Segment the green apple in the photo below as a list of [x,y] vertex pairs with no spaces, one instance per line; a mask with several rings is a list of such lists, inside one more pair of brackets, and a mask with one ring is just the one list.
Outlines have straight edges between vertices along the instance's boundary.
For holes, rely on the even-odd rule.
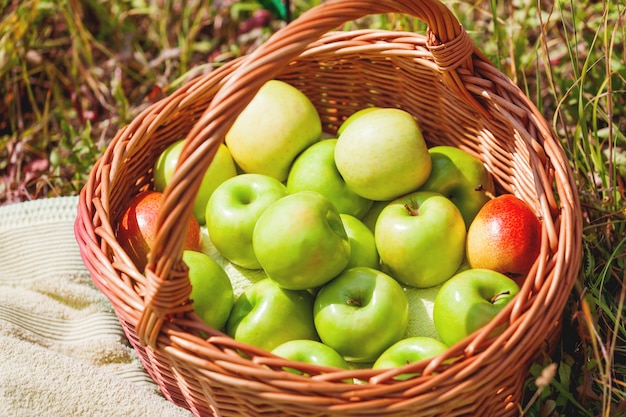
[[[435,327],[433,317],[434,301],[439,290],[443,284],[440,284],[435,286],[426,288],[419,288],[407,286],[404,287],[405,293],[409,302],[409,320],[405,337],[415,337],[419,336],[432,338],[442,341]],[[455,274],[460,272],[469,268],[468,264],[464,260]]]
[[328,199],[315,191],[302,191],[297,193],[288,195],[269,206],[260,216],[253,231],[253,248],[260,265],[270,278],[284,288],[297,290],[314,288],[324,284],[339,274],[346,266],[350,258],[350,243],[338,211]]
[[363,197],[373,200],[391,200],[417,189],[427,180],[431,170],[431,158],[420,129],[414,117],[406,111],[392,108],[381,108],[364,113],[350,123],[338,137],[334,157],[339,172],[350,188]]
[[[290,340],[274,348],[271,352],[276,355],[289,360],[311,364],[322,366],[333,367],[341,369],[348,369],[349,367],[344,358],[336,351],[330,347],[318,341],[312,340]],[[288,370],[295,373],[301,373],[290,368]]]
[[204,253],[196,251],[184,250],[182,259],[189,269],[188,276],[193,289],[190,298],[193,300],[196,314],[209,326],[216,329],[223,329],[228,319],[234,303],[234,295],[231,282],[227,274],[214,260]]
[[264,84],[246,107],[239,115],[225,137],[225,141],[239,167],[246,173],[257,173],[271,176],[282,182],[286,180],[291,164],[299,153],[320,139],[322,128],[320,117],[311,101],[299,90],[287,83],[276,80],[271,80]]
[[214,191],[206,206],[206,225],[210,240],[218,251],[231,262],[239,266],[249,269],[261,269],[253,249],[252,242],[253,231],[257,220],[267,207],[288,194],[285,185],[272,177],[259,174],[241,174],[225,181]]
[[[408,337],[397,342],[385,350],[378,358],[372,366],[373,369],[386,369],[390,368],[401,367],[405,365],[434,357],[446,351],[448,347],[442,342],[436,339],[428,337]],[[404,380],[417,375],[413,373],[411,374],[401,374],[393,379]]]
[[[200,224],[205,224],[205,212],[207,203],[214,190],[225,180],[235,176],[237,172],[235,164],[228,148],[222,144],[219,147],[212,162],[204,175],[197,195],[194,202],[193,214]],[[160,155],[155,164],[154,171],[154,179],[155,189],[162,192],[171,180],[184,144],[184,139],[173,143],[164,150]]]
[[452,276],[460,266],[465,254],[466,229],[461,213],[451,201],[439,193],[418,191],[399,198],[388,204],[379,215],[374,234],[378,251],[384,270],[402,283],[412,287],[425,288],[440,284]]
[[494,184],[491,176],[480,159],[461,149],[451,146],[437,146],[429,149],[432,162],[432,169],[428,180],[420,187],[420,191],[431,191],[440,193],[447,197],[458,207],[462,214],[467,229],[480,209],[489,199],[488,193],[494,194]]
[[356,267],[347,270],[325,285],[316,296],[313,309],[315,326],[322,342],[334,349],[348,360],[355,362],[372,362],[386,349],[404,336],[407,326],[409,310],[408,302],[403,290],[398,282],[383,272],[368,267]]
[[[467,269],[455,275],[442,285],[435,299],[433,314],[434,324],[443,342],[449,346],[452,346],[488,323],[519,293],[519,287],[513,280],[502,274],[488,269]],[[504,329],[501,325],[491,336],[495,336]]]
[[374,110],[380,109],[380,107],[367,107],[359,110],[353,113],[348,117],[343,122],[339,127],[337,131],[337,135],[340,135],[354,120],[358,119],[361,115],[365,114]]
[[313,318],[313,296],[305,290],[288,290],[280,287],[273,281],[267,278],[256,282],[246,289],[235,302],[226,326],[227,333],[237,341],[259,347],[269,351],[290,340],[306,339],[311,340],[319,340],[315,328]]
[[363,266],[378,269],[380,268],[379,257],[376,247],[374,235],[372,231],[362,222],[356,217],[346,214],[340,214],[341,219],[349,239],[351,249],[351,253],[349,261],[345,268],[346,269],[358,266]]
[[334,159],[334,152],[337,139],[327,139],[313,144],[297,157],[290,170],[287,181],[287,190],[291,193],[308,190],[316,191],[328,198],[336,207],[340,213],[345,213],[360,218],[367,212],[372,205],[372,201],[360,196],[350,189],[337,170]]
[[373,233],[375,230],[375,225],[377,220],[380,213],[391,201],[374,201],[371,207],[361,220]]

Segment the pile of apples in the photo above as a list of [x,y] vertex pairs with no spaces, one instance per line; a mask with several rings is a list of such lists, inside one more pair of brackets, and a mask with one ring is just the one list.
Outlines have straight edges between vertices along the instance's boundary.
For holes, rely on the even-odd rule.
[[[541,222],[526,203],[511,194],[495,196],[493,179],[479,159],[455,146],[428,147],[414,116],[398,108],[365,107],[342,122],[336,137],[324,137],[321,120],[312,102],[301,92],[283,81],[271,80],[263,86],[233,124],[204,177],[188,227],[183,260],[188,265],[195,311],[212,328],[221,329],[238,341],[257,346],[287,359],[346,369],[354,365],[381,368],[400,366],[437,355],[491,321],[519,291],[519,285],[540,253]],[[154,189],[140,193],[130,203],[119,224],[117,239],[139,268],[143,268],[155,233],[155,222],[162,194],[177,164],[184,138],[168,147],[154,164]],[[410,307],[406,292],[408,288],[439,288],[431,317],[439,337],[413,336],[407,333]],[[231,280],[223,268],[202,249],[203,233],[220,255],[242,270],[264,271],[264,278],[252,283],[238,296],[234,295]],[[504,330],[500,325],[492,335]]]

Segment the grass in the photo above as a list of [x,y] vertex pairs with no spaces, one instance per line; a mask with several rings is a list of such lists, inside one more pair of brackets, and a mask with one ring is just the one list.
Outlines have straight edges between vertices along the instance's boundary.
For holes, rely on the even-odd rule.
[[[535,416],[625,416],[626,412],[626,329],[624,317],[624,305],[626,290],[626,217],[624,185],[626,170],[624,163],[626,144],[626,57],[624,48],[626,8],[618,2],[582,2],[564,1],[553,4],[542,4],[541,11],[537,10],[537,4],[513,1],[504,6],[491,2],[491,10],[475,9],[491,18],[491,38],[498,41],[486,45],[485,51],[501,69],[522,87],[544,113],[561,139],[574,171],[583,208],[584,230],[583,242],[584,256],[580,276],[567,308],[564,332],[556,357],[537,362],[531,370],[539,378],[543,369],[555,371],[549,384],[537,387],[531,378],[527,384],[530,397],[524,414]],[[469,28],[477,19],[473,13],[473,20],[463,22]],[[475,32],[475,40],[484,39],[484,33]],[[547,367],[554,360],[557,368]]]
[[[537,104],[558,135],[571,162],[583,208],[583,262],[576,287],[569,298],[560,345],[552,358],[540,358],[531,369],[522,414],[529,416],[626,416],[626,267],[626,217],[624,183],[626,174],[626,53],[624,49],[626,8],[620,0],[591,1],[451,0],[447,2],[483,52]],[[252,0],[206,2],[199,0],[0,0],[0,204],[79,193],[92,165],[106,147],[113,134],[149,104],[169,93],[194,75],[249,52],[283,24]],[[410,18],[384,15],[358,22],[373,27],[424,31],[424,25]],[[293,0],[294,17],[320,0]]]

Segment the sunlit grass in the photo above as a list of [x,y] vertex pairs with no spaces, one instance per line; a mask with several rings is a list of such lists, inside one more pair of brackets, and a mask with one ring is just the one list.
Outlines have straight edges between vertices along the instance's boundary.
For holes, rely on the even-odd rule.
[[100,1],[96,0],[34,0],[12,1],[3,0],[0,4],[0,100],[0,203],[77,193],[84,183],[91,167],[117,129],[128,122],[152,101],[162,97],[198,73],[242,54],[265,39],[270,32],[271,22],[261,22],[247,31],[245,39],[239,32],[239,24],[261,7],[253,2],[220,2],[221,8],[200,0],[173,1],[167,0]]
[[[561,140],[574,172],[583,209],[583,263],[577,284],[566,311],[565,324],[558,356],[537,361],[532,370],[534,376],[527,385],[532,401],[525,410],[525,415],[583,415],[608,417],[626,414],[626,332],[624,314],[624,302],[626,294],[626,213],[624,197],[624,167],[626,119],[626,63],[624,47],[626,9],[618,2],[597,3],[564,1],[537,9],[537,2],[509,2],[507,7],[500,7],[492,2],[482,2],[484,17],[490,13],[491,29],[496,44],[487,44],[486,51],[499,68],[519,84],[540,108]],[[538,390],[533,381],[549,363],[556,360],[558,368],[551,383],[537,395],[531,395]],[[484,34],[478,30],[469,29],[475,40]]]

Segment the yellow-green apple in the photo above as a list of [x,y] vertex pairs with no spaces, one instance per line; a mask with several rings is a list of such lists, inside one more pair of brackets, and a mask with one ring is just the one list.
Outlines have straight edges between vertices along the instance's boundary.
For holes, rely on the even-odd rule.
[[360,218],[368,211],[372,204],[372,200],[367,199],[355,193],[346,183],[337,170],[334,159],[334,152],[337,139],[327,139],[313,144],[302,152],[295,160],[289,172],[287,186],[289,193],[308,190],[316,191],[328,198],[340,212]]
[[417,191],[394,200],[383,209],[377,220],[374,234],[378,251],[384,270],[402,283],[412,287],[425,288],[440,284],[449,278],[456,272],[464,258],[465,250],[466,228],[460,211],[450,200],[438,193],[422,191]]
[[[429,337],[409,337],[401,340],[392,345],[383,352],[374,363],[372,369],[384,369],[400,367],[405,365],[434,357],[446,351],[448,347],[442,341]],[[394,379],[399,380],[405,380],[417,375],[413,373],[397,375]]]
[[[163,200],[163,193],[150,190],[141,192],[131,199],[121,216],[116,235],[119,243],[140,271],[146,267],[147,257],[156,237],[158,212]],[[193,216],[189,218],[184,246],[185,249],[196,250],[201,250],[201,231],[198,222]]]
[[249,269],[261,269],[253,249],[252,242],[253,231],[257,220],[267,207],[288,194],[287,189],[284,184],[272,177],[260,174],[241,174],[227,180],[216,189],[211,196],[206,206],[206,225],[210,240],[218,251],[227,259],[237,265]]
[[379,109],[381,108],[379,107],[367,107],[358,110],[350,115],[350,116],[346,118],[339,127],[337,131],[337,135],[340,135],[353,121],[357,119],[362,115],[374,110]]
[[341,219],[349,239],[351,249],[351,253],[349,261],[345,268],[346,269],[358,266],[363,266],[375,269],[380,269],[379,256],[377,251],[373,232],[362,222],[356,217],[346,214],[340,214]]
[[[222,144],[218,149],[213,160],[204,175],[197,195],[194,201],[193,213],[200,224],[205,224],[205,215],[206,205],[213,191],[225,180],[235,176],[237,172],[235,164],[228,148]],[[184,139],[173,143],[164,150],[160,155],[155,164],[154,171],[154,182],[156,190],[163,192],[171,180],[184,144]]]
[[[350,368],[344,358],[336,351],[330,347],[318,341],[312,340],[290,340],[274,348],[271,352],[276,355],[289,360],[311,364],[342,369]],[[288,368],[289,371],[300,374],[301,373],[292,368]]]
[[390,200],[418,189],[427,179],[431,170],[431,158],[418,123],[413,116],[404,110],[391,108],[381,108],[364,113],[350,123],[338,137],[334,157],[339,172],[350,188],[360,195],[371,200]]
[[390,276],[380,271],[365,267],[356,267],[347,270],[321,288],[315,299],[314,306],[314,322],[321,341],[337,351],[349,361],[358,362],[372,362],[388,347],[402,338],[406,330],[409,312],[408,301],[400,284]]
[[[438,333],[444,343],[451,346],[473,333],[491,321],[519,292],[519,287],[513,280],[498,272],[486,269],[467,269],[455,275],[443,284],[436,296],[433,311],[433,320]],[[494,336],[503,331],[504,327],[500,325],[490,336]]]
[[462,214],[467,228],[483,205],[489,200],[489,195],[494,193],[494,184],[491,176],[480,159],[462,149],[451,146],[441,146],[429,148],[432,162],[432,169],[428,180],[420,187],[420,191],[431,191],[441,193],[449,199],[458,207]]
[[320,139],[322,130],[321,121],[316,109],[308,97],[290,84],[277,80],[271,80],[263,85],[251,101],[239,115],[225,137],[225,141],[239,167],[245,172],[262,174],[271,176],[282,182],[286,180],[290,166],[298,154]]
[[307,339],[312,340],[319,340],[315,328],[313,318],[313,296],[305,290],[290,290],[279,287],[276,282],[266,278],[256,282],[249,287],[239,296],[235,302],[226,326],[227,333],[236,340],[248,344],[270,351],[289,340]]
[[315,191],[301,191],[284,197],[267,207],[258,219],[253,232],[253,248],[260,265],[270,278],[284,288],[297,290],[314,288],[324,284],[339,274],[346,266],[350,258],[350,243],[338,211],[328,199]]
[[234,295],[231,282],[227,274],[217,262],[207,255],[199,251],[184,250],[182,258],[188,269],[188,274],[192,289],[190,297],[193,301],[196,314],[209,326],[215,329],[223,329],[228,319],[234,303]]
[[522,278],[527,274],[540,252],[542,229],[541,222],[527,203],[512,194],[504,194],[490,200],[483,206],[470,226],[467,236],[467,258],[469,265],[473,268],[484,268],[494,270],[515,278]]

